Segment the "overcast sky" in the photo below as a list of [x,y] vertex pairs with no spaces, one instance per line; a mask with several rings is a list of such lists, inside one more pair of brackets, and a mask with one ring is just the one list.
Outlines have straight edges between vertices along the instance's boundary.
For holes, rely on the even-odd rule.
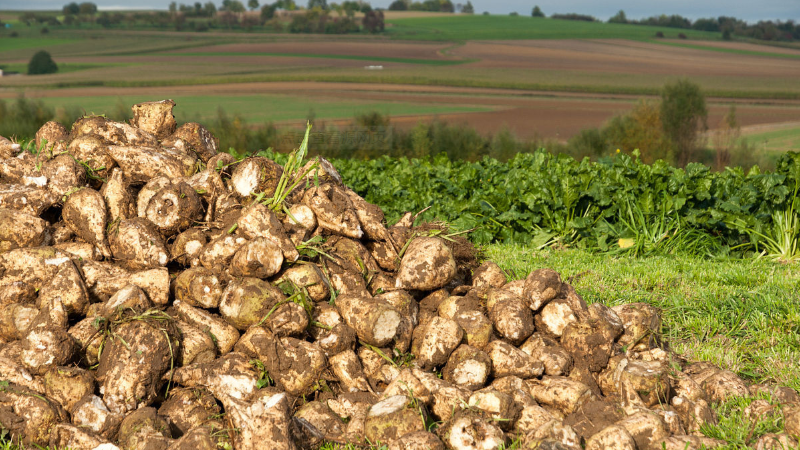
[[[800,0],[672,0],[668,1],[644,0],[616,0],[612,2],[598,2],[593,0],[472,0],[476,13],[487,11],[493,14],[507,14],[513,11],[523,14],[529,14],[534,4],[538,4],[545,14],[574,12],[592,15],[604,20],[613,15],[620,9],[624,10],[629,18],[635,19],[660,14],[678,14],[693,19],[701,17],[732,16],[752,22],[760,20],[784,20],[793,19],[800,22]],[[125,9],[166,9],[170,0],[94,0],[100,10]],[[15,9],[60,9],[69,0],[0,0],[0,10]],[[376,0],[369,2],[375,7],[387,7],[392,0]],[[179,3],[189,3],[193,4],[195,0],[175,0]],[[451,0],[455,3],[466,3],[466,0]],[[304,0],[296,0],[299,4],[303,4]],[[79,3],[83,0],[74,0]],[[220,4],[221,0],[214,2]],[[260,0],[264,3],[268,0]]]

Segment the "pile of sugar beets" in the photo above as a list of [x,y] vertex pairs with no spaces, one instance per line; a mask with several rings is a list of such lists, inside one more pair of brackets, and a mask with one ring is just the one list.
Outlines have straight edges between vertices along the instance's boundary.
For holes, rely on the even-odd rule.
[[[36,133],[36,151],[25,151],[4,137],[0,143],[0,421],[5,438],[24,445],[76,449],[317,449],[324,441],[362,447],[388,445],[389,449],[495,449],[503,445],[529,449],[692,449],[725,444],[703,436],[700,428],[716,421],[711,403],[767,391],[784,415],[785,433],[761,436],[755,447],[765,449],[794,447],[800,430],[800,397],[791,388],[748,384],[733,373],[706,363],[689,364],[668,350],[659,337],[660,312],[647,304],[589,305],[551,269],[534,270],[526,279],[508,282],[505,273],[492,261],[478,265],[469,242],[437,223],[415,226],[411,213],[387,228],[382,211],[345,186],[332,164],[319,157],[302,164],[306,143],[282,166],[263,156],[239,160],[218,151],[216,139],[197,122],[176,126],[170,100],[135,105],[130,125],[95,116],[80,118],[69,132],[56,122],[47,123]],[[754,419],[777,409],[766,400],[757,400],[746,411]]]

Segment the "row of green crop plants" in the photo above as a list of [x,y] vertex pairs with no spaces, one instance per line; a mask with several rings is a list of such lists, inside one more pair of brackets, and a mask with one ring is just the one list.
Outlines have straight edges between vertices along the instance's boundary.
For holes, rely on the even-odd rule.
[[755,167],[746,173],[740,168],[730,168],[716,173],[703,164],[691,163],[682,169],[659,161],[651,165],[624,154],[603,158],[596,162],[585,159],[578,161],[566,155],[554,155],[543,150],[532,153],[522,153],[505,163],[489,158],[476,162],[452,161],[443,155],[435,158],[413,159],[385,157],[369,161],[339,160],[334,162],[347,184],[369,201],[382,207],[391,222],[405,212],[426,210],[421,220],[444,220],[459,230],[473,230],[470,234],[475,243],[516,242],[538,247],[559,246],[637,255],[664,254],[689,254],[714,257],[740,257],[763,256],[789,262],[800,258],[800,203],[797,196],[800,185],[800,154],[791,151],[780,158],[775,171],[762,173]]

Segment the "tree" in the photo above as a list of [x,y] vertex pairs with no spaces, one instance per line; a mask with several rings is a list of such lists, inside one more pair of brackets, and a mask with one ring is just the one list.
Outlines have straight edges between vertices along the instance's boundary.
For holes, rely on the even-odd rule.
[[682,167],[692,160],[700,137],[700,128],[707,128],[706,122],[708,114],[704,95],[698,85],[684,78],[673,83],[666,84],[662,90],[661,99],[661,118],[665,134],[671,141],[675,149],[676,163]]
[[388,9],[388,10],[393,11],[404,11],[408,10],[408,4],[406,1],[402,0],[394,0],[390,5]]
[[532,17],[545,17],[545,15],[542,11],[538,5],[535,5],[532,11]]
[[628,23],[626,15],[624,11],[620,10],[616,15],[609,18],[608,23],[615,23],[626,24]]
[[741,134],[741,129],[736,116],[736,107],[732,105],[727,114],[723,117],[722,122],[719,128],[714,134],[715,164],[716,170],[721,171],[730,164],[731,156],[731,151],[735,146],[738,141]]
[[97,12],[97,8],[96,4],[89,2],[84,2],[79,5],[79,13],[83,15],[93,15]]
[[327,0],[308,0],[308,1],[307,9],[322,8],[320,9],[326,10],[328,9]]
[[170,13],[174,15],[177,11],[177,3],[174,1],[172,1],[169,5],[168,9]]
[[385,27],[383,11],[370,11],[364,15],[362,22],[364,29],[371,33],[383,32]]
[[33,55],[28,65],[28,74],[31,75],[45,74],[56,73],[58,70],[58,66],[53,60],[51,56],[47,51],[42,50]]
[[80,10],[80,9],[79,5],[75,2],[71,2],[63,7],[62,11],[64,15],[75,15],[79,14]]
[[273,18],[275,13],[276,7],[274,4],[265,4],[261,9],[261,17],[262,21],[266,21],[271,19]]
[[474,8],[470,1],[468,1],[462,8],[461,12],[464,14],[474,14]]
[[732,40],[731,32],[730,28],[725,28],[722,34],[722,39],[726,41],[728,41]]
[[238,13],[243,12],[246,10],[243,3],[238,0],[223,0],[221,10],[230,12],[234,13]]
[[253,11],[259,8],[259,1],[257,0],[249,0],[248,3],[248,7],[249,7],[251,11]]

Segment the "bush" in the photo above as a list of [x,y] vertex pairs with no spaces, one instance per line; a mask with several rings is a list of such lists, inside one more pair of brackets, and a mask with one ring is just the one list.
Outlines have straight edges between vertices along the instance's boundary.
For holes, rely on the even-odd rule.
[[589,15],[585,15],[573,13],[569,13],[567,14],[555,14],[551,15],[552,20],[553,19],[567,20],[584,21],[593,22],[598,20],[594,17]]
[[614,117],[602,131],[603,139],[611,149],[619,149],[629,154],[638,148],[642,161],[649,164],[659,160],[672,161],[672,145],[664,133],[660,109],[658,104],[642,100],[631,111],[624,115]]
[[364,16],[362,23],[364,29],[370,33],[376,33],[383,32],[385,28],[384,16],[382,11],[368,11]]
[[45,74],[56,73],[58,70],[58,66],[53,60],[51,56],[47,51],[41,50],[32,57],[28,65],[28,74],[31,75]]
[[687,36],[683,33],[679,33],[678,35],[679,39],[687,39]]
[[43,27],[40,31],[41,34],[47,34],[49,33],[49,29],[47,27]]
[[0,99],[0,136],[15,137],[21,142],[34,137],[36,132],[47,121],[54,120],[63,124],[69,129],[72,123],[81,116],[81,112],[76,108],[69,109],[59,108],[55,110],[47,106],[40,100],[32,100],[21,97],[12,103]]
[[658,38],[663,38],[665,37],[663,32],[659,31],[657,33],[656,31],[655,37]]
[[408,5],[406,1],[400,0],[394,0],[390,5],[388,9],[388,10],[393,11],[404,11],[408,10]]
[[628,22],[625,12],[621,9],[616,15],[609,18],[608,23],[614,23],[627,24]]
[[15,38],[19,36],[17,32],[15,31],[14,31],[10,33],[10,37]]
[[722,35],[722,39],[728,41],[732,40],[731,31],[729,28],[727,28],[723,31]]
[[705,98],[699,86],[687,80],[683,79],[673,83],[666,84],[662,90],[661,115],[664,132],[674,145],[676,153],[676,164],[682,167],[693,160],[693,155],[697,148],[700,135],[700,129],[705,128],[708,112],[706,107]]
[[583,129],[578,135],[572,137],[568,142],[568,154],[576,159],[580,159],[584,157],[590,157],[597,158],[605,155],[608,149],[608,144],[602,135],[600,130],[595,128]]

